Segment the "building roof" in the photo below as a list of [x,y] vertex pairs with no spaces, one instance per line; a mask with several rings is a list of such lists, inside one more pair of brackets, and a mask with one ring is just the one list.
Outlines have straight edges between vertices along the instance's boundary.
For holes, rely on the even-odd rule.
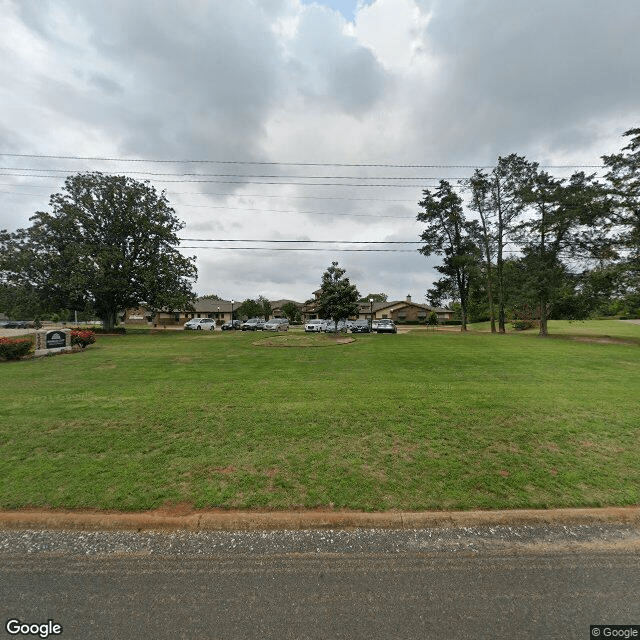
[[[376,302],[373,303],[373,309],[374,313],[382,310],[389,309],[397,310],[406,307],[416,307],[427,312],[435,311],[437,313],[451,313],[452,309],[440,308],[405,300],[396,300],[398,301]],[[359,302],[361,313],[369,312],[371,308],[371,303],[365,302]]]

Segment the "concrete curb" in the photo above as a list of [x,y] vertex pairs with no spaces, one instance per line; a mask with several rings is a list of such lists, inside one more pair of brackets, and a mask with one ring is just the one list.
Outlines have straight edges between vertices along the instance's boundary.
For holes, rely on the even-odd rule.
[[640,525],[640,506],[605,508],[485,511],[455,512],[394,512],[372,513],[341,511],[281,511],[261,512],[239,511],[190,511],[186,513],[173,513],[167,509],[138,513],[86,511],[40,510],[0,511],[0,529],[115,530],[253,531],[260,530],[367,529],[417,529],[494,526],[593,524],[595,523]]

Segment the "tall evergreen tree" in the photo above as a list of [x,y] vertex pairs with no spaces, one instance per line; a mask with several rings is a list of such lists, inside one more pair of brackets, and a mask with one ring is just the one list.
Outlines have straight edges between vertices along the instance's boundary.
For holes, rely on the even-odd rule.
[[460,196],[454,192],[449,182],[441,180],[438,189],[433,193],[428,189],[423,191],[423,199],[418,203],[423,210],[418,213],[417,220],[428,224],[420,237],[424,244],[418,251],[425,256],[436,255],[444,256],[442,265],[437,266],[436,270],[443,274],[445,282],[440,284],[440,290],[446,289],[449,282],[449,289],[457,291],[460,300],[462,316],[461,331],[467,331],[468,305],[468,296],[472,270],[477,268],[479,256],[478,250],[470,231],[470,222],[466,220]]
[[621,231],[617,237],[617,245],[623,257],[620,263],[622,268],[618,270],[621,284],[624,288],[630,311],[640,313],[640,128],[634,128],[624,132],[624,137],[629,138],[629,142],[620,153],[602,157],[608,172],[606,176],[615,205],[615,221]]
[[540,316],[540,336],[548,335],[547,323],[550,306],[560,296],[566,279],[566,262],[591,250],[593,238],[602,235],[593,231],[599,229],[610,209],[605,190],[592,178],[581,172],[572,175],[568,181],[555,179],[546,172],[537,170],[537,166],[533,165],[534,171],[526,185],[521,190],[522,201],[527,206],[529,214],[519,226],[518,230],[530,285],[535,294]]

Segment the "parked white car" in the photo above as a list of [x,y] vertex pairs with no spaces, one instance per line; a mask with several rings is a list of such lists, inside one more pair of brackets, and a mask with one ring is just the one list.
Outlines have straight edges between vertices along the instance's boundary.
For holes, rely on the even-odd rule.
[[322,319],[312,319],[305,323],[304,328],[305,332],[319,332],[319,333],[323,331],[323,327],[326,321]]
[[212,331],[215,330],[215,319],[211,318],[194,318],[184,323],[184,330],[208,330]]
[[267,322],[264,326],[264,331],[288,331],[289,327],[289,321],[285,318],[273,318]]

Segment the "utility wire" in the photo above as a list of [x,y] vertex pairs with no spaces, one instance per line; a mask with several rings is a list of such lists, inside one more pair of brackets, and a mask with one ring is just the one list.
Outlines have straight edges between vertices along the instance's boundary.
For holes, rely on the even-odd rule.
[[354,217],[365,217],[376,218],[416,220],[416,216],[395,216],[381,215],[362,213],[345,213],[335,212],[313,211],[280,210],[278,209],[265,209],[249,207],[233,207],[219,206],[197,205],[176,205],[177,208],[184,207],[198,207],[216,209],[232,210],[247,211],[268,212],[292,214],[313,215],[343,216]]
[[[200,184],[206,183],[229,184],[236,184],[240,185],[249,184],[279,185],[310,186],[354,187],[411,188],[420,188],[425,186],[424,184],[412,185],[382,184],[376,184],[328,183],[284,182],[273,182],[246,180],[232,180],[234,181],[208,179],[206,180],[170,180],[164,179],[159,182],[166,183],[180,183],[185,184],[189,183]],[[46,175],[20,174],[10,174],[2,173],[1,176],[8,177],[52,178],[56,178],[60,176]],[[369,178],[372,179],[387,179],[382,177],[378,178]],[[406,178],[409,179],[420,180],[420,178]],[[437,178],[429,178],[429,180],[437,180]],[[350,179],[357,179],[354,176]]]
[[416,250],[404,249],[360,249],[338,248],[321,248],[301,247],[297,248],[291,247],[286,248],[272,247],[223,247],[201,246],[184,246],[179,249],[203,249],[228,250],[277,251],[305,251],[328,252],[405,252],[414,253]]
[[349,241],[329,240],[325,241],[321,240],[310,240],[306,239],[300,240],[290,240],[276,239],[272,240],[250,239],[213,239],[191,238],[178,238],[182,242],[191,242],[195,241],[200,242],[250,242],[273,243],[307,243],[330,244],[423,244],[423,241]]
[[[311,196],[271,194],[254,194],[219,192],[207,192],[203,191],[195,192],[181,192],[167,191],[167,195],[211,196],[232,196],[238,198],[248,198],[252,197],[261,198],[311,199],[324,200],[367,201],[385,202],[396,203],[415,203],[414,199],[394,199],[372,198],[352,198],[340,196]],[[0,185],[7,186],[23,187],[43,189],[58,188],[60,185],[53,185],[49,186],[19,183],[0,182]],[[22,192],[6,191],[2,191],[2,193],[12,193],[16,195],[42,195]],[[208,206],[206,205],[180,205],[183,206]]]
[[[143,171],[127,171],[128,174],[144,175],[162,177],[233,177],[240,178],[307,179],[342,179],[365,180],[444,180],[459,181],[469,179],[464,177],[453,177],[399,176],[373,176],[309,175],[263,174],[240,174],[226,173],[222,174],[186,172],[182,173],[162,173]],[[52,172],[64,174],[76,173],[76,170],[68,169],[41,169],[29,167],[0,167],[0,171],[9,171]],[[102,171],[98,173],[109,175],[119,175],[120,172],[110,171]],[[11,175],[23,175],[21,174],[8,174]],[[37,174],[32,177],[39,177]]]
[[[294,162],[264,161],[242,161],[199,159],[152,159],[130,158],[99,157],[62,155],[26,154],[4,153],[0,152],[0,156],[9,157],[72,160],[96,161],[134,163],[207,164],[254,165],[285,166],[313,166],[326,167],[330,166],[345,167],[382,167],[405,168],[450,168],[493,169],[495,165],[469,164],[420,164],[416,163],[406,164],[384,163],[316,163]],[[601,168],[605,165],[538,165],[543,168]]]

